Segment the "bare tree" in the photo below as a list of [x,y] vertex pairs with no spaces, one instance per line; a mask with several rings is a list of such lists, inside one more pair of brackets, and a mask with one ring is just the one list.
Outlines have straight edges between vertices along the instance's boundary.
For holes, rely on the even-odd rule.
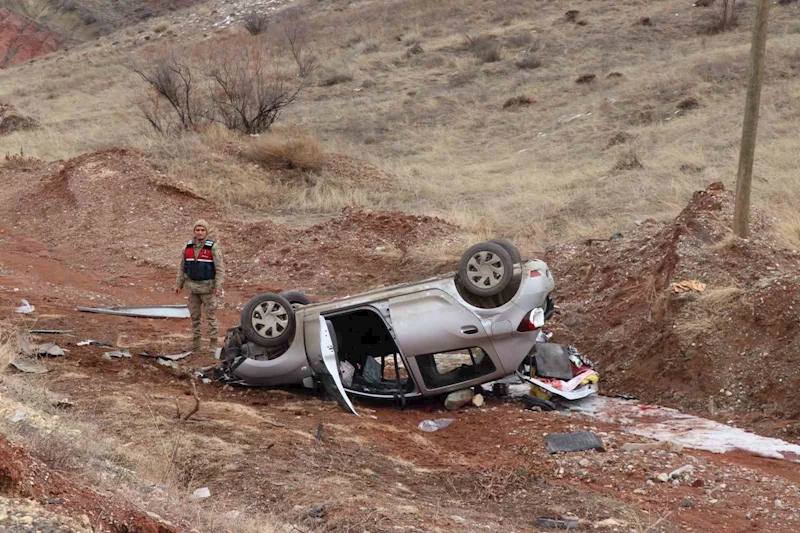
[[[173,52],[169,52],[151,64],[145,65],[133,63],[126,66],[148,83],[158,96],[167,102],[174,112],[181,130],[190,130],[208,120],[209,112],[199,71],[190,60],[182,58]],[[163,124],[157,121],[163,118],[163,113],[158,108],[154,108],[152,104],[159,105],[158,99],[152,99],[148,107],[149,111],[145,111],[145,117],[155,129],[163,132]]]
[[296,100],[306,84],[302,79],[298,80],[297,76],[288,68],[278,49],[268,46],[262,41],[244,47],[232,45],[218,47],[209,58],[206,73],[214,86],[211,95],[214,111],[214,120],[220,122],[230,129],[250,134],[260,133],[269,129],[284,109]]
[[736,24],[738,18],[738,14],[736,10],[736,0],[721,0],[721,6],[720,17],[717,28],[719,32],[724,32],[732,26]]
[[310,44],[310,33],[301,13],[297,12],[289,16],[281,25],[281,41],[287,48],[289,53],[297,64],[299,76],[304,78],[310,76],[318,66],[319,61]]

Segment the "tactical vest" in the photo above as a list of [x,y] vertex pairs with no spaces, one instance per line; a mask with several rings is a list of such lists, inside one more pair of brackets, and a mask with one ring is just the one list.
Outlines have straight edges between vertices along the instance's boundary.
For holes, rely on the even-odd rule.
[[191,281],[203,281],[215,279],[216,274],[214,260],[212,252],[214,241],[206,240],[196,259],[194,255],[194,241],[190,240],[187,244],[185,250],[184,273]]

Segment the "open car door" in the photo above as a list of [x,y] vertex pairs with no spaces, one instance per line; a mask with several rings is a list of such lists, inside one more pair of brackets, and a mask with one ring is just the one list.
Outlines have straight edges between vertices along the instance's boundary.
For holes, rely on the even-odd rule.
[[321,356],[326,369],[327,373],[320,374],[320,380],[328,393],[346,410],[357,416],[358,415],[344,389],[339,369],[339,361],[336,352],[335,332],[330,322],[326,320],[323,316],[319,316],[319,328]]

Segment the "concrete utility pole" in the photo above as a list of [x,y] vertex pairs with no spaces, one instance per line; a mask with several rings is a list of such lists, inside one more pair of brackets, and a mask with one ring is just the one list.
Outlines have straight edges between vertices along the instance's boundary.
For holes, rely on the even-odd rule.
[[744,121],[737,178],[734,220],[734,232],[738,237],[745,238],[749,237],[749,218],[751,185],[761,90],[764,73],[764,62],[767,34],[769,4],[771,0],[758,0],[754,22],[749,73],[749,80],[747,92]]

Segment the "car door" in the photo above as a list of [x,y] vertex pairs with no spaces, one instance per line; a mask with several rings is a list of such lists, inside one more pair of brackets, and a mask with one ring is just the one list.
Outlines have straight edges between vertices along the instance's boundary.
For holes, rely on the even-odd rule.
[[339,370],[340,366],[338,357],[336,353],[336,343],[334,339],[335,333],[323,316],[319,316],[319,344],[321,352],[321,358],[326,371],[319,374],[320,380],[330,396],[336,399],[339,404],[346,410],[358,416],[358,415],[344,388]]
[[[502,377],[505,373],[493,346],[480,319],[444,291],[435,288],[391,298],[389,306],[391,321],[399,348],[409,361],[409,369],[424,393],[433,394],[456,390]],[[454,368],[446,368],[459,363],[463,364]]]

